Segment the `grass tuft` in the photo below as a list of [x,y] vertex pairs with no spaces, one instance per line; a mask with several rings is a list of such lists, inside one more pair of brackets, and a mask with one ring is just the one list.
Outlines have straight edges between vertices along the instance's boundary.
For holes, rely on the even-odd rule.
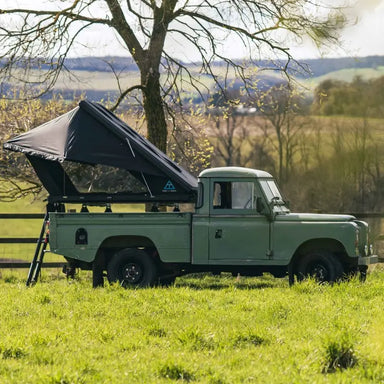
[[252,346],[259,346],[267,343],[267,340],[263,337],[257,334],[249,333],[250,334],[239,335],[234,338],[233,343],[234,347],[242,347],[251,345]]
[[333,373],[339,370],[343,370],[354,367],[358,364],[358,361],[350,335],[347,333],[342,333],[338,339],[329,340],[326,344],[325,349],[325,360],[322,372],[325,373]]
[[167,334],[166,330],[160,327],[156,326],[153,326],[155,327],[149,329],[148,332],[148,333],[150,336],[159,337],[166,337],[167,335]]
[[189,371],[181,365],[180,364],[176,364],[172,362],[168,362],[164,364],[159,368],[158,372],[160,377],[165,378],[172,380],[179,380],[188,382],[191,381],[195,380],[195,378],[194,374]]
[[6,360],[7,359],[20,359],[26,356],[27,355],[25,351],[19,347],[11,347],[5,348],[0,347],[0,352],[2,359]]
[[215,343],[212,335],[206,336],[201,334],[201,332],[195,329],[191,328],[183,332],[178,335],[178,339],[181,344],[193,350],[211,350],[215,348]]

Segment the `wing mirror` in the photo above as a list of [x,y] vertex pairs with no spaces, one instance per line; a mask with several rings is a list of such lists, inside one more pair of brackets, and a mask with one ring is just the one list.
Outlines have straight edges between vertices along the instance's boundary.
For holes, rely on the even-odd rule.
[[265,210],[266,206],[264,203],[263,198],[259,197],[257,197],[256,202],[256,209],[259,214],[263,214]]

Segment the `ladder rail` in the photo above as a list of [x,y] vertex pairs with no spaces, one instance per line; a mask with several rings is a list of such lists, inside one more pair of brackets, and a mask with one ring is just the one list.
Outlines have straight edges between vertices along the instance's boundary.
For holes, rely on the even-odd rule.
[[26,286],[30,286],[32,283],[36,283],[40,273],[44,255],[49,240],[47,230],[46,232],[49,216],[48,209],[44,217],[43,224],[41,230],[40,235],[37,242],[35,251],[34,256],[30,265],[29,271],[26,283]]

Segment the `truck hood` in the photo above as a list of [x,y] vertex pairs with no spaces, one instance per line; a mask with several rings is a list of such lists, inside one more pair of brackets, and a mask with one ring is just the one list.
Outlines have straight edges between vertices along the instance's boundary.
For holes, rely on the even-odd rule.
[[288,221],[311,222],[347,222],[356,220],[355,216],[349,215],[325,214],[321,214],[299,213],[291,213],[283,215],[276,215],[276,221]]

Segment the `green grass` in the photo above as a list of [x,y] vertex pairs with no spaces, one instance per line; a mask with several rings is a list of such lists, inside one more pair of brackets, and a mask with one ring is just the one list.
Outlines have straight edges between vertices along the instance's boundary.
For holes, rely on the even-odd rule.
[[380,382],[384,380],[384,337],[382,332],[384,275],[381,271],[374,271],[365,284],[354,281],[333,285],[317,285],[310,281],[289,288],[286,280],[280,280],[269,277],[236,279],[228,276],[177,279],[175,287],[134,290],[125,290],[116,285],[94,290],[91,286],[89,274],[82,272],[76,280],[70,281],[44,272],[42,281],[32,288],[26,288],[19,272],[5,271],[0,282],[0,310],[2,314],[0,333],[0,383],[165,383],[180,382],[203,383],[361,383]]

